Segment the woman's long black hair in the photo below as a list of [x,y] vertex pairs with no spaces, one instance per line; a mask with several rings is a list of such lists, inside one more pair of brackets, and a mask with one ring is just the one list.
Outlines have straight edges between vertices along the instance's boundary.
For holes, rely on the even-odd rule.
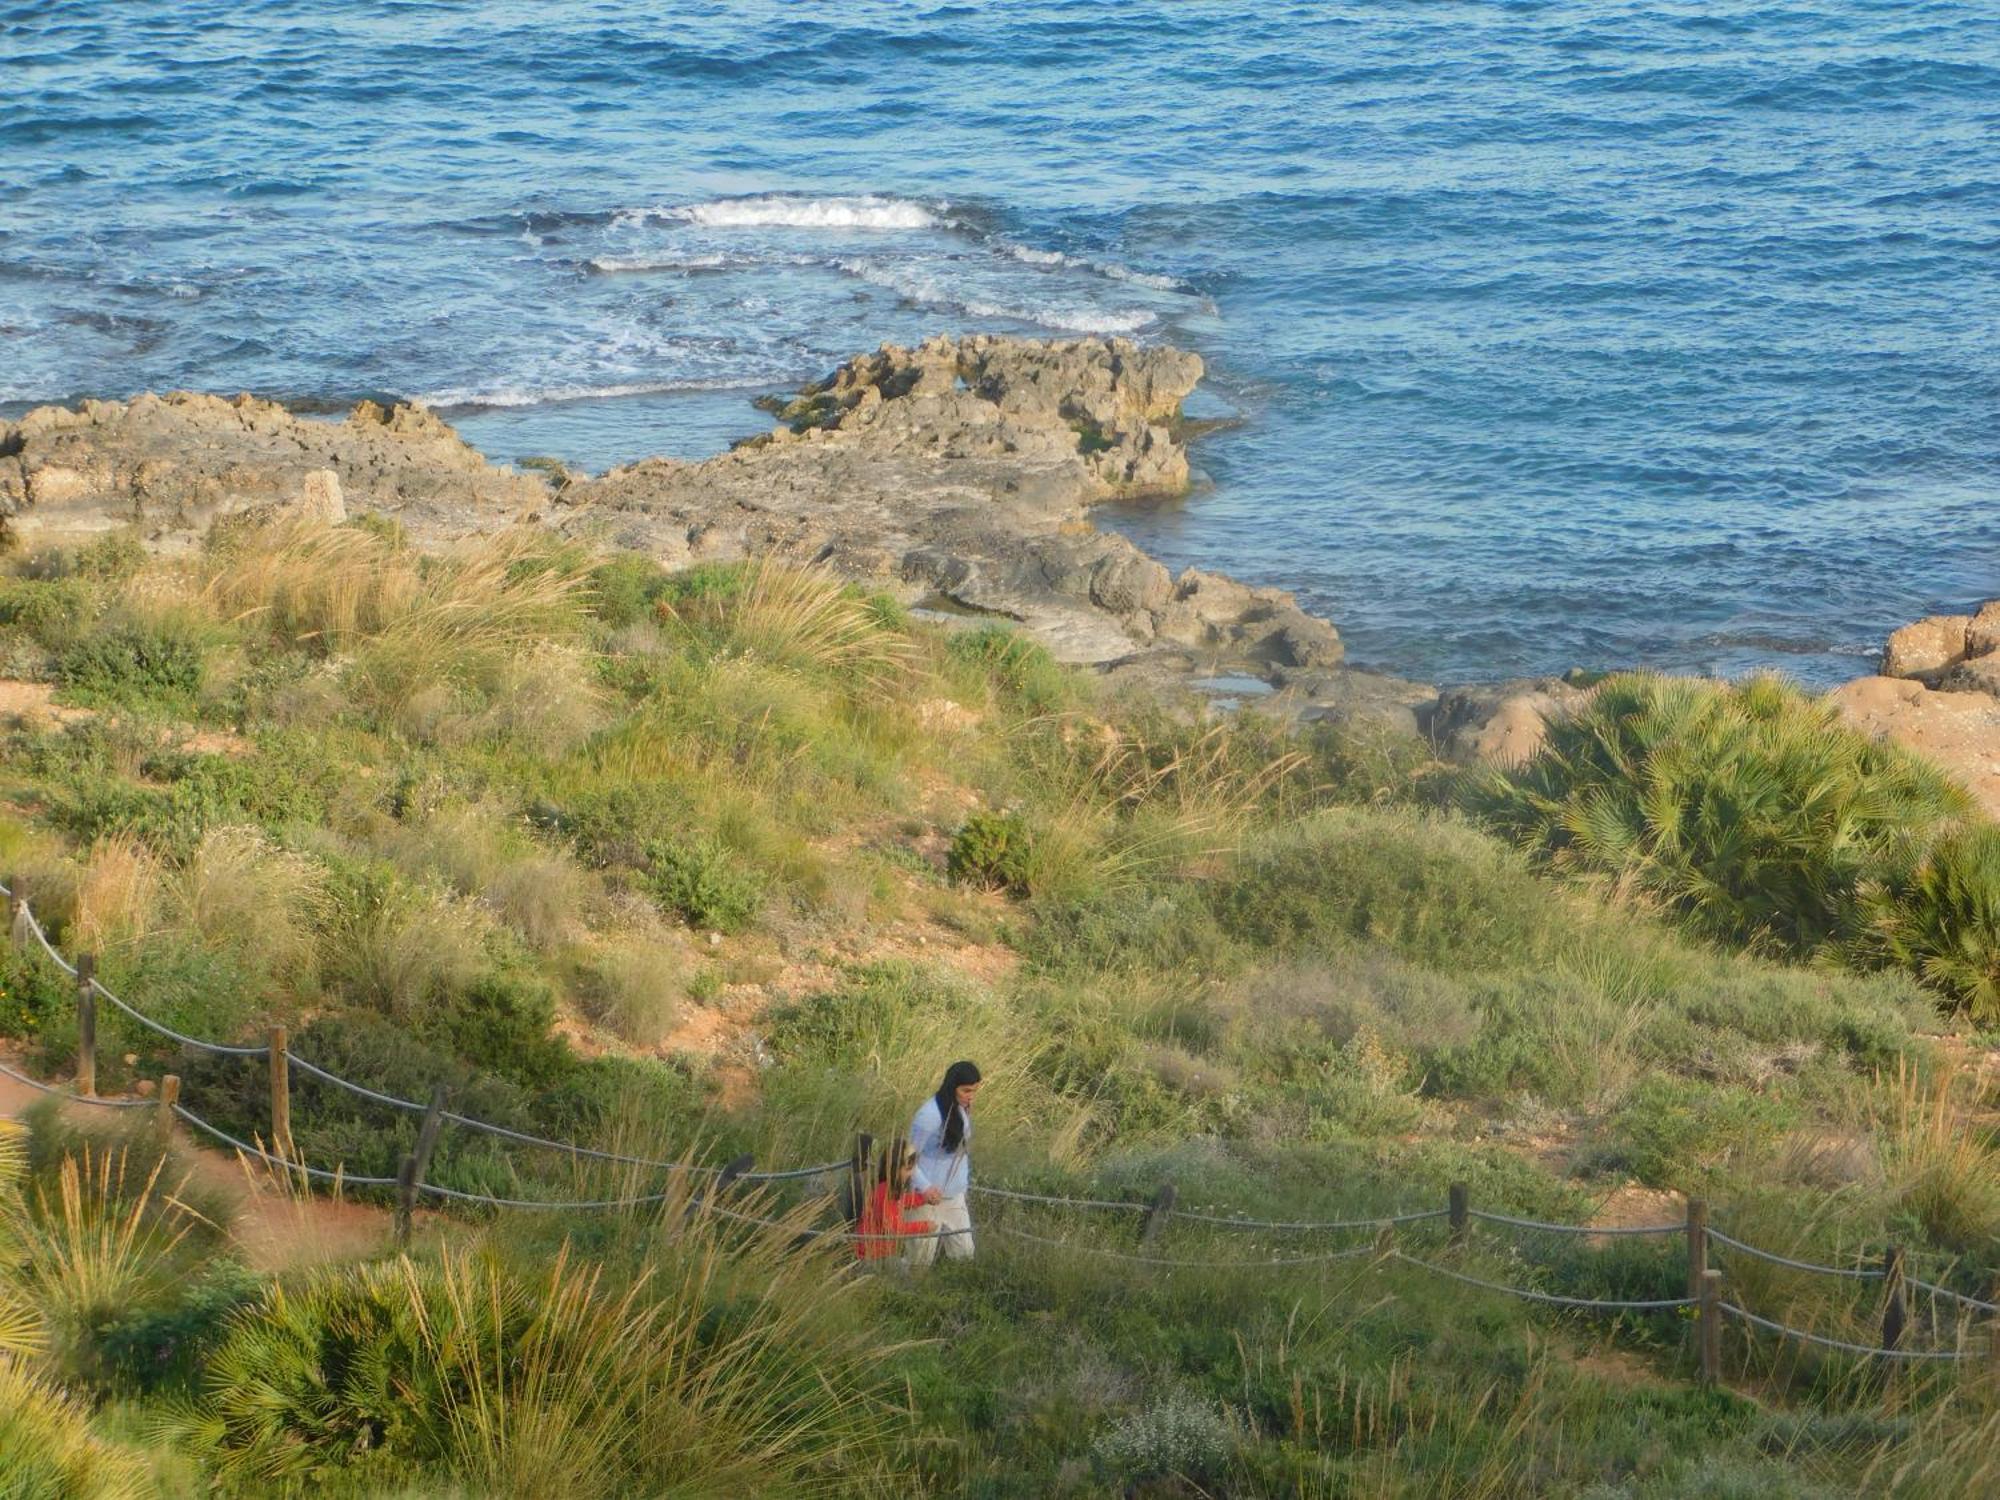
[[967,1122],[964,1111],[957,1105],[956,1090],[962,1086],[982,1082],[980,1071],[974,1062],[962,1060],[952,1064],[945,1073],[943,1081],[935,1097],[943,1124],[942,1149],[947,1152],[956,1152],[962,1143]]

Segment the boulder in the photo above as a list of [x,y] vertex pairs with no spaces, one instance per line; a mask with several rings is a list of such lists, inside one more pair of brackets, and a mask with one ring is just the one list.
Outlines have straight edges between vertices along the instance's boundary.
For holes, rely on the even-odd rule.
[[1589,700],[1590,691],[1560,678],[1550,677],[1443,689],[1424,727],[1443,757],[1464,764],[1480,764],[1503,770],[1513,770],[1532,758],[1545,743],[1549,721],[1574,711]]
[[1882,659],[1881,676],[1919,678],[1937,672],[1961,659],[1965,655],[1967,626],[1972,622],[1968,615],[1926,617],[1889,634]]
[[1868,735],[1904,746],[1934,761],[1965,786],[1989,815],[2000,816],[2000,699],[1989,693],[1937,690],[1909,678],[1874,676],[1855,679],[1834,690],[1828,697],[1847,722]]

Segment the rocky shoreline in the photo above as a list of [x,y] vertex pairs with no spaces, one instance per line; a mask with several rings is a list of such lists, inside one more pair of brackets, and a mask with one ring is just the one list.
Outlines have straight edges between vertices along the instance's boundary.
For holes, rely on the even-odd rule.
[[[976,335],[860,354],[776,409],[779,425],[707,461],[650,458],[594,476],[492,465],[425,407],[364,402],[339,421],[300,416],[273,402],[181,392],[34,410],[0,428],[0,539],[30,549],[132,526],[160,551],[198,547],[216,524],[305,506],[332,519],[358,511],[394,517],[419,544],[435,544],[524,523],[650,555],[671,567],[768,553],[823,566],[942,617],[1009,620],[1037,636],[1060,658],[1118,676],[1253,696],[1278,713],[1426,734],[1453,757],[1507,765],[1533,752],[1546,718],[1579,702],[1586,690],[1554,678],[1451,690],[1350,668],[1336,626],[1303,610],[1291,594],[1190,567],[1177,577],[1122,536],[1097,528],[1089,511],[1105,499],[1180,496],[1194,481],[1181,405],[1204,374],[1198,355],[1109,337],[1048,342]],[[1893,637],[1881,673],[1843,686],[1832,698],[1860,728],[1914,745],[1962,776],[1993,812],[2000,802],[2000,605],[1974,615],[1919,622]]]

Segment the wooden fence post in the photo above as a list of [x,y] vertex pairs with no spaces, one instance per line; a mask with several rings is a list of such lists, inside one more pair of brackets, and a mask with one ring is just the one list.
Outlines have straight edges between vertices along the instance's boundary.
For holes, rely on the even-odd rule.
[[273,1151],[288,1162],[297,1160],[293,1144],[290,1123],[288,1034],[286,1026],[274,1025],[268,1029],[268,1045],[271,1141]]
[[1719,1382],[1721,1370],[1721,1271],[1704,1270],[1699,1291],[1699,1329],[1700,1371],[1702,1383],[1711,1386]]
[[429,1107],[424,1116],[413,1151],[404,1156],[399,1166],[397,1191],[398,1199],[395,1217],[395,1235],[398,1248],[407,1250],[417,1194],[443,1124],[442,1116],[446,1098],[445,1085],[439,1084],[434,1087]]
[[754,1167],[754,1157],[747,1153],[726,1164],[717,1178],[714,1190],[718,1196],[732,1186]]
[[1702,1295],[1703,1279],[1708,1268],[1708,1207],[1705,1199],[1689,1198],[1686,1205],[1687,1297],[1698,1300]]
[[25,948],[29,941],[26,922],[27,904],[27,893],[24,877],[17,875],[8,875],[7,882],[10,892],[8,903],[10,941],[17,948]]
[[1171,1182],[1163,1185],[1155,1197],[1144,1219],[1140,1242],[1143,1247],[1151,1247],[1156,1244],[1170,1218],[1177,1196],[1177,1189]]
[[1886,1248],[1883,1263],[1885,1290],[1885,1300],[1882,1321],[1881,1347],[1886,1351],[1899,1348],[1907,1323],[1907,1311],[1903,1247],[1892,1244]]
[[866,1209],[870,1192],[869,1172],[874,1143],[871,1134],[863,1132],[856,1135],[850,1165],[849,1210],[846,1218],[857,1227]]
[[168,1073],[161,1078],[157,1098],[154,1125],[157,1140],[163,1151],[170,1145],[181,1083],[180,1076]]
[[78,953],[76,960],[78,1038],[76,1087],[79,1095],[93,1098],[96,1094],[96,999],[94,987],[95,957],[89,953]]
[[1450,1230],[1450,1244],[1457,1246],[1464,1242],[1468,1226],[1469,1192],[1468,1185],[1460,1181],[1449,1184],[1448,1211]]

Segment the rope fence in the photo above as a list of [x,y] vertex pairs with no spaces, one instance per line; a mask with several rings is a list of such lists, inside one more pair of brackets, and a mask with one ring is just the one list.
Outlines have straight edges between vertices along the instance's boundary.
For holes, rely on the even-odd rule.
[[1814,1274],[1862,1280],[1881,1280],[1887,1275],[1883,1269],[1865,1267],[1847,1268],[1831,1266],[1792,1258],[1772,1252],[1736,1239],[1719,1230],[1711,1228],[1708,1232],[1708,1238],[1763,1262]]
[[[102,1107],[154,1109],[163,1141],[175,1119],[248,1158],[306,1179],[346,1187],[395,1189],[397,1240],[406,1245],[418,1196],[476,1207],[549,1212],[624,1211],[684,1202],[690,1215],[701,1212],[809,1241],[834,1238],[851,1244],[937,1242],[973,1234],[969,1228],[872,1232],[853,1224],[865,1195],[871,1138],[863,1135],[850,1159],[760,1172],[746,1156],[724,1166],[642,1157],[544,1137],[448,1110],[442,1085],[426,1105],[356,1083],[290,1052],[283,1027],[273,1027],[265,1046],[225,1045],[186,1035],[133,1007],[96,981],[91,954],[69,962],[48,938],[16,880],[0,885],[10,907],[15,945],[33,943],[78,986],[78,1077],[71,1089],[44,1083],[0,1061],[0,1074],[48,1095]],[[1008,1240],[1152,1268],[1259,1271],[1361,1260],[1399,1264],[1467,1286],[1529,1302],[1573,1311],[1654,1314],[1696,1310],[1702,1378],[1718,1380],[1722,1318],[1799,1343],[1861,1358],[1950,1364],[1978,1357],[1971,1348],[1902,1348],[1910,1288],[1977,1313],[2000,1314],[2000,1305],[1903,1273],[1901,1249],[1891,1246],[1881,1266],[1833,1266],[1769,1251],[1709,1226],[1705,1202],[1690,1199],[1685,1223],[1606,1225],[1560,1223],[1470,1207],[1466,1185],[1452,1184],[1447,1207],[1338,1220],[1275,1220],[1178,1208],[1171,1184],[1147,1201],[1077,1197],[978,1183],[970,1191],[998,1202],[1090,1212],[1141,1215],[1139,1244],[1133,1250],[1044,1234],[1003,1221],[985,1227]],[[1475,1224],[1590,1239],[1686,1237],[1688,1295],[1650,1298],[1582,1297],[1492,1280],[1397,1247],[1397,1230],[1447,1220],[1447,1253],[1463,1248]],[[221,1056],[266,1058],[271,1070],[272,1149],[241,1140],[179,1102],[179,1077],[166,1074],[157,1099],[104,1099],[95,1090],[95,1001],[101,998],[142,1026],[191,1050]],[[702,1191],[672,1187],[611,1198],[533,1199],[470,1191],[426,1180],[430,1159],[446,1123],[581,1160],[703,1178]],[[294,1067],[315,1079],[388,1107],[422,1116],[415,1143],[394,1177],[357,1175],[307,1164],[291,1148],[289,1074]],[[1874,1345],[1833,1338],[1759,1315],[1720,1295],[1722,1273],[1707,1264],[1712,1246],[1787,1270],[1845,1280],[1886,1283],[1881,1341]],[[1176,1221],[1229,1231],[1300,1234],[1372,1232],[1374,1241],[1323,1252],[1204,1258],[1160,1253],[1159,1241]],[[752,1213],[720,1203],[721,1194],[738,1185],[815,1181],[839,1173],[849,1174],[850,1226],[830,1228]],[[2000,1321],[1994,1322],[1989,1357],[2000,1369]]]

